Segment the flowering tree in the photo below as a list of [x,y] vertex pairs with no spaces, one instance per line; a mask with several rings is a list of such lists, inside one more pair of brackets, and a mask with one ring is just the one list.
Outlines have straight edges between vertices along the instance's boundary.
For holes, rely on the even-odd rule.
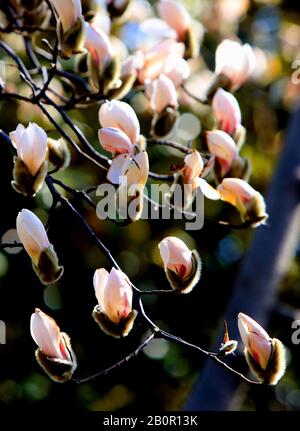
[[[157,245],[165,273],[165,285],[161,288],[144,290],[134,284],[124,272],[102,239],[94,230],[77,205],[84,203],[97,213],[99,219],[107,218],[111,222],[125,227],[148,216],[149,205],[154,207],[155,218],[188,219],[192,235],[203,226],[203,206],[224,204],[233,209],[232,219],[215,219],[215,223],[239,229],[254,229],[267,222],[268,216],[263,196],[250,185],[250,161],[239,154],[246,138],[239,104],[234,94],[251,76],[255,68],[255,54],[250,45],[241,43],[235,36],[220,41],[215,53],[215,71],[211,75],[204,95],[188,85],[195,72],[195,64],[201,60],[200,48],[204,30],[178,0],[159,0],[153,7],[146,2],[109,0],[103,5],[96,1],[64,0],[12,0],[1,3],[2,20],[0,47],[2,60],[12,62],[26,91],[18,92],[9,77],[1,83],[0,99],[30,105],[34,117],[38,113],[51,130],[35,122],[20,124],[10,133],[1,132],[1,140],[15,149],[14,164],[11,184],[15,192],[27,198],[21,202],[31,202],[47,187],[52,199],[46,227],[35,213],[24,207],[16,217],[17,239],[1,244],[4,249],[23,247],[31,260],[33,269],[42,284],[46,286],[58,282],[69,268],[63,266],[64,258],[55,252],[55,234],[48,238],[48,230],[60,205],[71,214],[108,260],[105,268],[95,268],[94,276],[95,304],[90,313],[102,332],[116,338],[133,337],[138,320],[147,328],[147,335],[130,354],[111,366],[86,377],[81,377],[69,336],[61,330],[53,318],[38,308],[32,313],[30,327],[32,337],[38,347],[35,353],[38,363],[51,379],[57,382],[72,380],[82,384],[113,370],[133,357],[155,339],[165,339],[195,350],[251,385],[275,385],[285,372],[285,352],[282,343],[268,334],[255,320],[241,312],[236,318],[244,349],[245,359],[256,378],[251,378],[227,364],[227,357],[236,351],[238,341],[230,338],[225,321],[224,339],[217,352],[209,351],[160,327],[144,309],[144,297],[151,295],[177,295],[178,299],[198,288],[201,272],[202,260],[197,250],[191,250],[183,240],[174,236],[163,237]],[[84,188],[66,183],[60,175],[71,167],[75,158],[96,166],[101,180]],[[98,118],[93,118],[94,136],[98,133],[99,147],[95,148],[74,120],[73,113],[84,112],[95,105],[98,110]],[[181,154],[181,161],[175,165],[166,164],[164,173],[154,172],[155,150],[158,146]],[[182,143],[178,134],[183,115],[192,110],[197,103],[210,119],[201,123],[196,114],[189,117],[187,142]],[[8,38],[15,34],[25,46],[26,62]]]

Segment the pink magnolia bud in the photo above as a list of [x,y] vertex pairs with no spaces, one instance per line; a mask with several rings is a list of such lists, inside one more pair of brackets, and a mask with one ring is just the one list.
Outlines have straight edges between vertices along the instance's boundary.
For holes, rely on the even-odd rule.
[[132,156],[134,155],[133,146],[129,138],[122,130],[113,127],[104,128],[100,129],[98,134],[100,143],[103,148],[107,151],[116,154],[127,153]]
[[175,237],[166,237],[158,245],[165,269],[167,269],[177,274],[177,275],[181,280],[189,276],[192,270],[193,266],[192,253],[183,241]]
[[151,90],[151,103],[152,109],[158,113],[161,113],[165,108],[170,107],[176,108],[178,104],[177,99],[177,94],[176,89],[173,83],[169,78],[162,74],[157,80],[153,82]]
[[166,76],[172,81],[175,87],[176,88],[180,87],[185,80],[189,77],[190,73],[190,69],[189,65],[186,60],[175,55],[170,55],[167,59],[164,66],[163,73]]
[[37,308],[31,317],[30,327],[31,335],[33,339],[40,349],[48,358],[57,359],[63,361],[71,362],[71,356],[66,345],[64,337],[55,321],[49,316]]
[[95,271],[93,282],[97,300],[101,309],[111,321],[117,324],[128,317],[132,310],[132,296],[133,296],[131,284],[127,276],[121,271],[114,268],[109,273],[103,268]]
[[219,88],[215,94],[212,101],[212,106],[213,112],[216,118],[218,125],[217,127],[230,135],[234,135],[238,127],[241,123],[241,113],[238,102],[234,96],[230,93],[226,91],[221,88]]
[[199,177],[203,169],[204,164],[201,156],[199,152],[195,150],[192,153],[185,156],[184,161],[184,166],[182,171],[185,184],[186,183],[193,183],[194,180],[198,177]]
[[245,357],[250,368],[260,381],[270,385],[275,385],[284,374],[286,366],[285,350],[281,342],[275,338],[270,338],[266,331],[254,320],[248,316],[242,313],[239,313],[238,318],[238,326],[241,338],[245,346]]
[[217,187],[221,194],[221,199],[235,206],[240,210],[245,212],[245,207],[258,192],[251,187],[246,181],[236,178],[224,178],[222,183]]
[[62,25],[64,32],[66,32],[75,24],[77,19],[82,15],[82,11],[81,0],[51,0],[57,13]]
[[229,170],[231,166],[233,161],[238,157],[238,152],[237,147],[235,142],[230,135],[221,130],[217,130],[213,131],[209,131],[206,135],[208,148],[211,154],[215,156],[221,168],[221,176],[224,176]]
[[47,135],[45,131],[40,127],[34,123],[30,123],[28,127],[26,128],[20,123],[15,131],[10,133],[10,137],[15,148],[16,148],[19,159],[21,159],[26,166],[29,172],[34,176],[35,176],[45,160],[47,151]]
[[207,183],[206,180],[200,177],[204,167],[203,159],[198,151],[193,150],[193,152],[184,157],[184,166],[180,172],[183,178],[184,183],[192,185],[190,189],[186,188],[185,191],[185,200],[183,208],[188,208],[193,201],[194,197],[194,191],[199,187],[204,195],[209,199],[214,200],[220,200],[220,193]]
[[238,324],[240,335],[245,346],[256,362],[265,370],[267,366],[272,352],[272,341],[267,333],[258,323],[248,316],[242,313],[239,313],[238,318]]
[[183,5],[179,2],[175,0],[160,0],[158,7],[158,11],[160,16],[170,27],[174,28],[177,33],[179,39],[184,40],[186,32],[191,24],[191,17],[188,12]]
[[86,23],[86,32],[85,47],[91,55],[94,63],[99,69],[104,67],[111,59],[113,55],[113,48],[111,43],[108,37],[104,31],[99,28],[96,28],[92,25]]
[[261,194],[252,188],[246,181],[236,178],[225,178],[217,188],[220,193],[222,200],[231,204],[236,207],[245,221],[253,219],[253,228],[265,222],[268,216],[266,213],[266,208],[264,200]]
[[224,74],[230,81],[232,90],[236,90],[238,88],[247,80],[254,70],[255,64],[255,56],[252,49],[249,44],[242,45],[238,42],[226,39],[217,47],[215,59],[216,64],[215,68],[215,72],[217,75]]
[[35,265],[37,265],[41,254],[43,250],[47,249],[50,245],[46,231],[43,225],[38,217],[33,213],[27,209],[23,209],[17,216],[17,221],[16,226],[18,235],[26,251],[32,260]]
[[117,128],[121,130],[128,136],[130,140],[133,145],[137,142],[140,134],[140,127],[138,119],[134,111],[130,105],[124,102],[118,101],[110,101],[103,104],[100,109],[99,114],[99,119],[101,126],[106,128],[111,127]]

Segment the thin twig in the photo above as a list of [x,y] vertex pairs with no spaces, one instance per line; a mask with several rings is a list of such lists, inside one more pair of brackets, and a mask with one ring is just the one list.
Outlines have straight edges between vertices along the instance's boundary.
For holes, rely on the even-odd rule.
[[177,150],[184,153],[185,154],[189,154],[191,151],[191,149],[181,144],[171,141],[167,140],[155,139],[151,139],[147,140],[147,146],[153,145],[157,145],[169,147]]
[[156,334],[156,332],[152,332],[141,345],[138,346],[135,350],[119,361],[111,366],[96,373],[90,376],[83,378],[78,379],[74,378],[72,380],[79,384],[85,383],[103,375],[105,375],[126,363],[130,360],[136,356],[155,338]]

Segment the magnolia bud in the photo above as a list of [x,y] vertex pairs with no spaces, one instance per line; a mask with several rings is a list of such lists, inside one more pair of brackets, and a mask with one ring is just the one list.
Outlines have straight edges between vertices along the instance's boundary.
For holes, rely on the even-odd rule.
[[162,74],[159,78],[152,83],[151,90],[151,105],[153,110],[158,113],[162,113],[167,107],[176,108],[178,106],[176,89],[172,81],[166,76]]
[[138,119],[134,111],[130,105],[124,102],[114,100],[114,101],[104,103],[101,107],[99,111],[99,121],[102,127],[106,128],[109,127],[113,127],[121,130],[128,136],[130,140],[133,145],[137,142],[140,134],[140,127]]
[[211,186],[202,178],[199,176],[203,176],[204,170],[204,165],[203,160],[199,152],[194,150],[184,158],[184,164],[182,168],[175,174],[175,180],[171,188],[172,193],[177,188],[178,184],[181,186],[184,192],[184,196],[183,203],[179,206],[177,205],[176,198],[174,202],[174,198],[173,194],[171,194],[171,202],[174,207],[179,210],[185,210],[189,208],[192,204],[194,200],[195,196],[195,192],[197,188],[200,188],[203,195],[210,199],[215,200],[220,200],[220,193]]
[[207,143],[208,148],[211,154],[215,156],[220,171],[219,175],[222,179],[230,169],[234,160],[238,158],[238,151],[235,143],[231,136],[223,131],[219,130],[215,130],[206,133]]
[[217,121],[217,127],[232,136],[235,134],[241,123],[241,113],[238,102],[234,96],[220,87],[215,94],[212,101],[212,109]]
[[57,33],[59,41],[59,48],[63,57],[68,58],[75,54],[83,52],[86,28],[82,12],[81,0],[51,0],[53,4],[58,16],[57,29]]
[[149,163],[148,156],[146,151],[142,151],[132,158],[127,154],[121,154],[114,158],[108,171],[107,178],[112,184],[118,185],[117,198],[117,207],[119,211],[119,215],[121,219],[128,219],[132,221],[136,221],[141,217],[143,208],[143,192],[148,178],[149,170]]
[[238,324],[240,335],[245,346],[245,356],[250,368],[261,381],[267,384],[276,385],[283,375],[286,367],[285,351],[281,342],[275,338],[271,339],[265,330],[254,320],[248,316],[242,313],[239,313],[238,318]]
[[12,183],[13,188],[18,192],[23,194],[26,196],[34,196],[41,188],[47,173],[47,161],[45,161],[47,149],[47,135],[44,130],[34,123],[30,123],[26,129],[22,124],[19,124],[16,130],[10,133],[10,137],[15,148],[16,148],[18,157],[14,159],[14,165],[13,176],[14,180]]
[[54,320],[49,316],[38,309],[35,310],[31,317],[30,328],[32,338],[39,347],[35,353],[36,358],[39,364],[49,377],[56,382],[65,382],[71,379],[74,372],[77,366],[76,358],[71,346],[69,336],[62,332]]
[[189,77],[190,73],[190,69],[189,65],[186,60],[175,55],[170,55],[167,59],[164,66],[163,73],[164,75],[172,81],[175,87],[176,88],[180,87],[185,80]]
[[256,227],[262,224],[264,224],[268,217],[266,213],[266,209],[264,200],[261,194],[255,190],[246,182],[237,178],[225,178],[217,188],[221,196],[221,200],[229,203],[237,208],[240,213],[241,217],[244,222],[249,222],[252,227]]
[[186,33],[191,24],[191,17],[188,12],[183,5],[179,2],[175,0],[160,0],[158,6],[158,11],[160,16],[170,27],[174,28],[180,40],[184,40]]
[[162,137],[170,133],[176,122],[178,118],[178,114],[177,109],[178,106],[176,89],[172,81],[166,76],[162,74],[159,78],[152,83],[149,88],[151,93],[151,105],[156,114],[153,118],[152,125],[152,133],[158,137]]
[[137,78],[137,67],[138,61],[137,56],[132,55],[128,56],[121,66],[120,79],[121,80],[120,85],[115,87],[110,90],[107,94],[108,99],[113,99],[120,100],[124,98],[128,94],[132,88]]
[[94,320],[98,323],[101,329],[106,333],[117,338],[127,336],[131,330],[137,314],[136,310],[132,310],[132,295],[133,297],[132,287],[129,279],[122,271],[112,268],[109,274],[104,268],[95,271],[93,281],[96,297],[98,301],[98,305],[94,307],[93,316]]
[[47,143],[48,147],[48,159],[51,164],[57,169],[64,169],[68,167],[70,163],[71,157],[70,151],[68,146],[66,142],[65,142],[63,138],[56,140],[49,138],[48,139]]
[[104,128],[100,129],[98,134],[100,143],[103,148],[107,151],[116,154],[126,153],[133,157],[134,153],[134,147],[131,142],[129,138],[122,130],[113,127]]
[[201,271],[201,261],[197,251],[196,250],[190,251],[183,241],[175,237],[166,237],[158,245],[164,265],[164,269],[168,280],[173,289],[185,294],[191,292],[200,279]]
[[55,283],[63,274],[63,267],[59,265],[57,257],[52,245],[49,242],[47,234],[43,225],[37,216],[27,209],[24,209],[18,214],[16,226],[18,235],[25,249],[32,261],[33,267],[41,282],[46,285]]
[[194,180],[201,175],[204,166],[202,158],[199,152],[195,150],[190,154],[186,155],[184,159],[184,167],[182,168],[182,172],[183,178],[185,183],[193,183]]
[[88,64],[88,68],[91,76],[92,82],[97,89],[101,88],[103,91],[107,91],[110,87],[114,85],[116,80],[120,74],[120,65],[117,57],[114,57],[113,48],[109,39],[105,32],[91,24],[86,23],[86,31],[85,48],[89,51]]
[[226,77],[229,81],[229,88],[232,90],[236,90],[249,78],[253,71],[255,66],[255,56],[252,49],[249,44],[242,45],[238,42],[226,39],[217,47],[215,58],[215,73]]

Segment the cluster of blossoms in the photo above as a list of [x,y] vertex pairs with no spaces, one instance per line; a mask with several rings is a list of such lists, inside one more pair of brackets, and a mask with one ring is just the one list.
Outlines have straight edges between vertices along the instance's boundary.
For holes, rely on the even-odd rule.
[[[203,30],[181,3],[175,0],[158,0],[157,7],[158,17],[152,17],[153,8],[149,17],[145,10],[133,10],[142,2],[133,1],[133,8],[128,0],[106,0],[106,8],[99,8],[99,2],[74,0],[51,0],[56,19],[57,55],[66,60],[72,58],[74,70],[90,86],[95,102],[100,101],[98,138],[102,149],[108,153],[106,175],[107,182],[115,186],[117,192],[118,208],[126,213],[129,205],[134,204],[135,211],[130,213],[129,223],[138,221],[142,214],[145,188],[150,174],[147,141],[163,139],[176,129],[182,99],[186,97],[183,86],[192,73],[191,59],[198,57]],[[242,223],[255,228],[264,223],[268,217],[263,196],[249,185],[250,165],[248,160],[239,155],[246,136],[239,104],[233,93],[251,76],[256,59],[252,48],[237,41],[226,39],[217,46],[215,58],[215,75],[204,102],[210,109],[214,120],[214,127],[199,138],[206,151],[200,151],[196,141],[193,148],[185,147],[185,156],[180,166],[170,168],[173,185],[191,185],[180,210],[189,208],[195,197],[195,191],[199,188],[207,199],[225,202],[236,208]],[[26,129],[21,123],[10,135],[11,141],[17,152],[14,162],[12,187],[19,193],[31,198],[40,191],[48,176],[68,167],[71,158],[68,146],[63,139],[55,140],[48,137],[46,132],[35,123],[30,123]],[[92,313],[94,320],[104,332],[117,338],[127,336],[131,330],[138,313],[133,307],[135,289],[128,277],[117,267],[112,267],[109,272],[103,267],[95,271],[93,281],[97,302]],[[71,379],[76,367],[76,359],[68,336],[60,330],[55,321],[37,308],[31,318],[31,334],[38,347],[36,357],[41,367],[56,381],[61,382]],[[245,356],[250,367],[260,380],[269,384],[276,384],[283,374],[285,366],[283,346],[279,340],[270,338],[263,328],[248,316],[240,313],[238,319],[239,330],[245,347]],[[17,217],[17,230],[19,238],[32,261],[33,268],[43,284],[54,284],[64,272],[41,220],[32,212],[24,208]],[[185,294],[191,292],[199,281],[201,273],[201,260],[197,250],[190,250],[183,241],[175,237],[166,237],[158,245],[167,280],[173,290]],[[148,136],[142,134],[139,118],[129,103],[122,101],[125,96],[130,100],[131,91],[143,93],[145,107],[151,114],[151,123]],[[27,3],[23,11],[24,22],[29,12],[35,12],[41,26],[47,29],[51,16],[47,3],[41,0]],[[227,340],[221,349],[226,355],[236,348],[235,340]],[[112,22],[119,30],[118,34],[112,34]]]

